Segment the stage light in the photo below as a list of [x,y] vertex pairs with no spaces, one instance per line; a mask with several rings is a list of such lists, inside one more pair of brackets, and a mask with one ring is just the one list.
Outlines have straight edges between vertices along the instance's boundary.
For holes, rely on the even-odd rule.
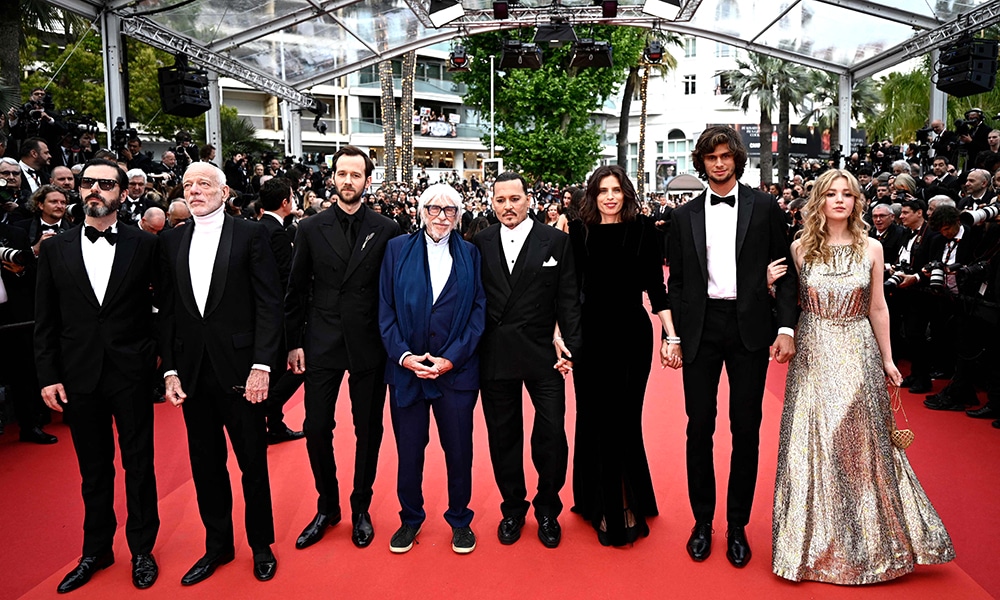
[[459,45],[454,47],[448,58],[449,66],[446,71],[453,72],[464,72],[469,70],[469,66],[470,60],[464,47]]
[[501,70],[505,69],[526,68],[537,69],[542,67],[542,55],[541,51],[535,43],[522,42],[518,40],[504,40],[503,45],[503,49],[498,67]]
[[645,13],[666,20],[675,20],[680,10],[680,0],[645,0],[642,10]]
[[435,28],[439,28],[465,15],[464,8],[459,0],[430,0],[428,13]]
[[595,40],[588,38],[584,38],[579,40],[574,46],[570,66],[572,68],[609,67],[613,66],[612,55],[612,47],[609,41]]
[[577,37],[573,28],[569,23],[560,20],[556,20],[547,24],[538,25],[533,41],[537,44],[546,44],[550,47],[561,47],[568,43],[573,43],[577,41]]
[[658,40],[651,40],[644,49],[644,56],[645,62],[652,64],[660,64],[663,58],[664,51],[663,46]]
[[618,4],[617,0],[598,0],[602,8],[602,17],[606,19],[614,18],[617,16]]
[[509,18],[509,1],[495,1],[492,3],[493,9],[494,19],[499,20],[504,20]]

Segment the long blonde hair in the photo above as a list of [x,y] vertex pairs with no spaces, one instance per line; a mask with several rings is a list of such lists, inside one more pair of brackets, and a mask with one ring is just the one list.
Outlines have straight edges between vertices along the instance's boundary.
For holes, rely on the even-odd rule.
[[803,261],[807,263],[828,261],[832,255],[828,241],[828,233],[824,207],[826,200],[825,195],[835,180],[843,178],[847,181],[849,187],[855,198],[854,207],[848,221],[848,231],[852,238],[851,248],[858,258],[863,257],[867,250],[869,226],[862,217],[866,207],[865,197],[861,192],[857,179],[847,170],[830,169],[818,177],[804,208],[803,228],[798,235],[802,251]]

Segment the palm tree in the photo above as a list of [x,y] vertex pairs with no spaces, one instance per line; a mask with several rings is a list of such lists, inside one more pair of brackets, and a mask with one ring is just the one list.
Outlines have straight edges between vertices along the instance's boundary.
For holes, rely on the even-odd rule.
[[402,65],[402,79],[401,102],[399,119],[401,126],[401,175],[400,182],[413,183],[413,128],[412,117],[414,110],[413,90],[416,67],[416,51],[411,50],[404,55]]
[[[222,148],[219,153],[225,157],[231,157],[237,153],[246,154],[262,154],[274,149],[270,143],[257,137],[255,126],[249,121],[239,116],[236,108],[223,105],[220,109],[220,136],[222,140]],[[195,137],[199,139],[205,139],[205,130],[204,119],[200,119],[194,130]]]
[[777,92],[779,104],[778,149],[777,171],[779,176],[779,182],[783,183],[788,178],[789,168],[790,138],[790,106],[799,106],[803,101],[807,93],[804,85],[808,72],[804,67],[788,61],[782,61],[780,70],[777,74]]
[[9,86],[20,87],[21,71],[20,49],[22,48],[27,33],[54,30],[57,23],[62,22],[66,32],[77,29],[82,20],[77,17],[64,13],[52,4],[43,0],[0,0],[0,14],[7,15],[0,20],[0,78]]
[[[661,62],[655,65],[647,63],[641,54],[638,63],[630,65],[622,90],[622,99],[620,105],[619,127],[616,138],[617,150],[617,164],[627,166],[628,135],[630,123],[631,104],[637,85],[644,86],[648,84],[648,74],[650,66],[664,76],[671,70],[677,68],[677,58],[665,50]],[[675,33],[654,30],[645,35],[644,46],[654,39],[664,45],[682,46],[682,38]],[[642,101],[642,110],[639,121],[644,123],[646,114],[645,89],[640,89],[640,97]],[[644,127],[640,125],[640,139],[639,160],[643,163]],[[638,172],[641,186],[643,165],[640,165]],[[639,71],[640,67],[644,67],[644,72],[641,77]]]
[[396,118],[392,64],[392,60],[384,60],[379,63],[379,72],[381,88],[381,111],[384,142],[384,162],[385,172],[384,183],[394,182],[396,175],[395,124]]
[[[829,131],[831,149],[835,150],[844,143],[839,138],[839,92],[840,78],[837,74],[823,71],[811,70],[807,78],[806,88],[812,90],[807,97],[811,108],[802,103],[803,117],[800,124],[815,123],[821,128]],[[855,122],[868,121],[877,115],[880,96],[875,81],[870,78],[854,81],[852,88],[851,120]],[[845,154],[850,155],[850,147]],[[930,92],[925,89],[925,94]]]
[[[643,74],[640,80],[640,98],[641,102],[640,125],[640,133],[638,145],[637,192],[640,199],[646,195],[644,187],[645,181],[645,153],[648,88],[648,83],[651,70],[658,72],[662,78],[671,70],[677,67],[677,59],[664,49],[662,60],[658,63],[649,63],[645,61],[645,55],[642,62]],[[658,41],[662,44],[682,45],[682,38],[676,34],[670,33],[664,34],[659,31],[654,31],[647,39],[647,43],[652,40]],[[627,142],[627,130],[628,122],[626,119],[625,124]],[[622,114],[627,115],[627,111]]]
[[778,87],[780,74],[784,69],[783,60],[751,52],[747,61],[737,59],[737,69],[725,71],[720,74],[731,83],[731,91],[727,100],[731,104],[738,107],[746,114],[753,99],[758,103],[760,111],[759,137],[760,141],[760,176],[762,184],[772,183],[772,169],[773,155],[771,145],[773,130],[772,113],[779,105]]

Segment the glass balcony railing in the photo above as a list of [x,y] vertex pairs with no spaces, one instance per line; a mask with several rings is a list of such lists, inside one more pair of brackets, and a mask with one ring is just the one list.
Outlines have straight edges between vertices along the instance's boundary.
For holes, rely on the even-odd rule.
[[[421,135],[420,129],[414,126],[414,137],[425,138],[423,139],[438,137],[444,139],[454,139],[459,138],[480,140],[484,135],[488,135],[488,128],[477,125],[469,124],[459,124],[455,126],[455,135]],[[360,119],[351,119],[351,132],[362,134],[383,134],[383,128],[381,123]],[[400,134],[401,128],[397,122],[396,132]]]
[[[430,78],[423,78],[417,77],[414,82],[414,92],[417,94],[439,94],[464,95],[467,91],[467,85],[449,80]],[[380,82],[378,77],[363,73],[358,76],[357,86],[362,88],[371,89],[380,89]],[[394,77],[393,80],[394,89],[401,90],[401,77]]]

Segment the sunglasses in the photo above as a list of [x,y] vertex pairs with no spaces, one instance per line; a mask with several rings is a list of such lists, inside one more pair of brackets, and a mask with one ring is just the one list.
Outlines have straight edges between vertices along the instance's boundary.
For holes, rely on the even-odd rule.
[[84,189],[91,189],[96,183],[100,188],[101,190],[108,191],[114,190],[119,184],[117,180],[111,179],[97,179],[85,177],[80,180],[79,188]]
[[454,206],[448,206],[444,207],[435,205],[426,205],[424,208],[430,217],[437,217],[443,210],[446,217],[449,218],[454,218],[458,213],[458,208]]

